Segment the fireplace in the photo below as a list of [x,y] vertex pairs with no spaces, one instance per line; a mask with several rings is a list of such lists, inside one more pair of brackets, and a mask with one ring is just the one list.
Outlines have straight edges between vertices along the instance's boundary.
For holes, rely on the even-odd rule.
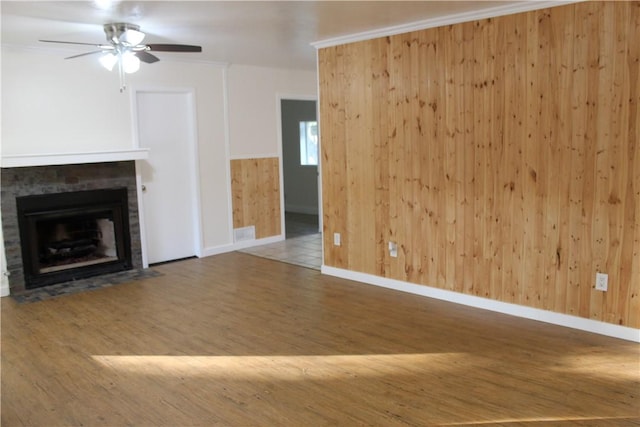
[[[60,282],[61,286],[74,282],[101,283],[125,275],[137,275],[143,268],[137,193],[135,160],[74,164],[6,167],[0,169],[1,180],[0,205],[10,294],[21,295]],[[25,236],[19,220],[18,199],[31,214],[28,221],[35,222],[48,238],[49,244],[39,243],[35,238]],[[53,209],[37,206],[42,201],[54,195],[54,200],[60,195],[61,201],[54,203]],[[70,225],[71,218],[83,210],[85,215],[80,215],[80,224]],[[43,247],[52,255],[47,259],[42,255]],[[83,252],[93,259],[79,260]],[[76,278],[95,276],[95,281]],[[100,195],[92,200],[87,195],[92,193]],[[37,279],[27,284],[26,277]],[[93,246],[100,248],[98,254],[93,251]],[[76,265],[62,267],[67,263]]]
[[82,278],[125,270],[132,269],[129,230],[127,188],[116,188],[25,196],[16,198],[24,271],[25,287],[29,289]]

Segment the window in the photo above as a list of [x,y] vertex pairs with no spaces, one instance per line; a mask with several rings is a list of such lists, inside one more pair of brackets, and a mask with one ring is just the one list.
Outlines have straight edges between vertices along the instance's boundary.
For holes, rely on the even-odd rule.
[[316,121],[302,121],[300,124],[300,164],[304,166],[307,165],[318,165],[318,127]]

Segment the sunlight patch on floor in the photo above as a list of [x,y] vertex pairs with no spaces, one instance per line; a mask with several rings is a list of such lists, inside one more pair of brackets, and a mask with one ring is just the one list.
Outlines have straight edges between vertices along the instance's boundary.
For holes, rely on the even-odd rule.
[[618,380],[625,379],[635,381],[640,381],[640,356],[635,363],[629,363],[629,356],[625,354],[621,354],[615,355],[608,352],[605,354],[597,354],[589,353],[566,356],[560,359],[560,363],[553,369],[563,373],[576,373],[582,375],[586,375]]
[[432,373],[450,369],[452,360],[456,359],[458,365],[472,358],[467,353],[439,353],[433,354],[346,355],[305,356],[176,356],[154,355],[93,355],[93,359],[102,366],[119,371],[143,374],[164,376],[169,375],[214,377],[218,378],[245,379],[295,380],[306,379],[335,379],[361,377],[376,377],[390,375],[414,375],[420,373]]

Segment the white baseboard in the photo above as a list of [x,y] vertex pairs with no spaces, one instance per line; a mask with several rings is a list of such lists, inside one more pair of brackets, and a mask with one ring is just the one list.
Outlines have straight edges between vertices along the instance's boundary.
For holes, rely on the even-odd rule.
[[220,254],[234,251],[235,249],[233,244],[230,244],[226,245],[222,245],[211,247],[207,247],[202,249],[201,253],[201,257],[206,257]]
[[640,343],[640,330],[632,328],[584,318],[513,304],[436,288],[420,285],[382,277],[323,265],[321,269],[322,274],[333,276],[423,296],[515,316],[594,333]]
[[285,237],[282,233],[281,235],[273,236],[265,238],[250,240],[241,241],[231,244],[223,245],[212,247],[203,248],[202,253],[202,257],[204,257],[245,249],[250,247],[259,246],[267,244],[279,242],[280,241],[284,241]]

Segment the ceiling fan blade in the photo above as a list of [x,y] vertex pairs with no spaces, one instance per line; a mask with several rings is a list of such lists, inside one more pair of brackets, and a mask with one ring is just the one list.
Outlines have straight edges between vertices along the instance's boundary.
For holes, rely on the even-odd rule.
[[140,52],[135,52],[135,55],[143,62],[150,64],[159,61],[159,58],[145,51],[138,51]]
[[105,51],[99,50],[97,51],[93,51],[76,55],[70,56],[63,59],[71,59],[89,55],[91,55],[99,53],[103,53]]
[[173,44],[147,44],[147,47],[152,51],[175,52],[202,52],[202,47],[193,45]]
[[55,43],[67,44],[84,45],[99,47],[102,47],[103,45],[93,43],[73,42],[66,41],[46,40],[39,40],[40,42]]

